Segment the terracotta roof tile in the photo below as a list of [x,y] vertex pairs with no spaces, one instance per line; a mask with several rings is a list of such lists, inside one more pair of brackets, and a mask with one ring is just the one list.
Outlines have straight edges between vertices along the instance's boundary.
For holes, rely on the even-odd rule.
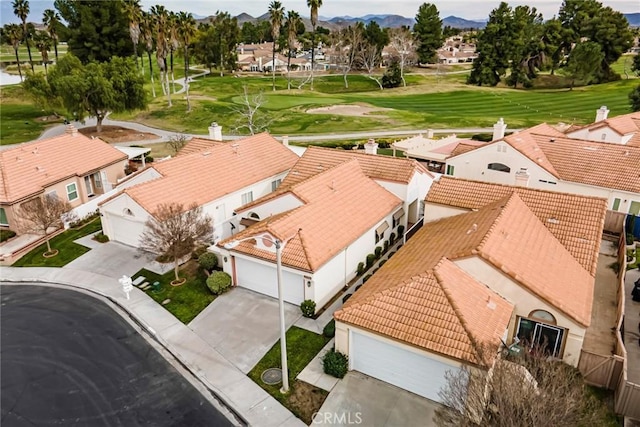
[[635,132],[640,132],[640,112],[634,112],[629,114],[621,115],[603,120],[581,127],[581,129],[597,129],[604,126],[608,126],[619,134],[624,135]]
[[156,164],[152,166],[163,177],[122,190],[149,212],[154,212],[160,204],[173,202],[182,204],[186,207],[194,203],[202,205],[244,188],[252,184],[284,172],[290,169],[299,157],[268,134],[263,133],[236,141],[212,146],[208,150],[179,156]]
[[193,137],[181,148],[177,154],[179,156],[190,154],[210,149],[216,146],[223,145],[225,142],[211,140],[205,138]]
[[426,202],[446,205],[466,209],[477,209],[515,192],[545,226],[564,246],[583,267],[595,277],[603,224],[607,208],[606,199],[520,187],[461,179],[442,175],[438,181],[434,181],[426,198]]
[[309,146],[283,182],[283,186],[288,186],[351,159],[357,159],[361,166],[363,171],[369,178],[388,181],[408,183],[416,171],[421,171],[430,175],[427,169],[415,160],[381,155],[371,155],[353,151]]
[[82,176],[117,162],[126,160],[128,156],[100,139],[91,139],[79,133],[75,135],[66,133],[59,136],[43,140],[38,140],[0,151],[0,201],[4,203],[10,203],[43,191],[45,187],[73,176]]
[[451,157],[459,155],[475,149],[485,144],[480,141],[465,140],[459,143],[453,148],[449,154]]
[[[474,286],[472,277],[464,278],[458,267],[442,261],[478,256],[510,276],[528,290],[585,326],[589,324],[592,304],[594,279],[571,255],[535,216],[516,192],[511,194],[477,210],[427,223],[357,292],[335,314],[336,319],[398,339],[423,348],[473,362],[473,339],[477,342],[493,338],[508,323],[512,307],[489,290],[469,292],[455,287],[464,282],[466,286]],[[496,313],[486,311],[487,298],[496,303]],[[443,300],[432,281],[436,279],[447,300]],[[418,327],[410,320],[415,318],[421,321]]]
[[[237,240],[266,233],[283,241],[293,236],[284,247],[282,258],[283,264],[306,271],[315,271],[393,211],[401,206],[402,201],[369,178],[362,171],[359,162],[352,159],[297,184],[290,186],[286,192],[294,195],[305,203],[304,205],[286,212],[270,217],[251,226],[230,238],[218,244],[222,246],[232,240]],[[264,259],[275,260],[275,253],[257,248],[251,240],[238,245],[234,250]]]

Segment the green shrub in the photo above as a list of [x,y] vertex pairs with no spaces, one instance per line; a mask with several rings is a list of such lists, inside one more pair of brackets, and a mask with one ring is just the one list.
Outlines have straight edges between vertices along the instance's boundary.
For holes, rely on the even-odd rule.
[[363,277],[363,283],[365,283],[372,275],[373,274],[369,274]]
[[358,276],[363,274],[364,272],[364,268],[365,264],[362,262],[360,262],[357,267],[357,271],[356,272]]
[[347,303],[345,302],[354,294],[347,294],[343,296],[342,301],[343,303]]
[[379,264],[379,268],[383,266],[386,262],[388,260],[381,260]]
[[366,257],[366,267],[367,269],[371,267],[374,263],[376,259],[376,256],[373,254],[368,254]]
[[224,272],[216,271],[209,276],[206,281],[207,286],[212,293],[216,295],[219,295],[227,291],[231,286],[231,276]]
[[101,232],[100,232],[95,235],[94,235],[93,239],[101,243],[105,243],[109,241],[109,237]]
[[399,225],[398,228],[398,236],[400,237],[404,235],[405,226],[403,225]]
[[335,335],[335,320],[332,319],[323,329],[323,335],[328,338],[333,338]]
[[390,258],[396,253],[393,251],[388,254],[388,258]]
[[198,264],[204,269],[208,271],[211,271],[217,267],[218,263],[218,257],[214,254],[209,252],[205,252],[199,256],[198,260]]
[[3,242],[17,235],[16,234],[14,231],[13,231],[9,229],[0,229],[0,242]]
[[146,156],[145,159],[145,163],[150,163],[154,162],[154,158],[151,156]]
[[323,369],[325,373],[333,376],[337,378],[344,378],[348,370],[348,358],[345,354],[335,351],[335,349],[332,349],[326,353],[322,360],[323,362]]
[[396,238],[396,234],[392,232],[390,235],[389,241],[390,239],[390,244],[393,244],[394,243]]
[[402,83],[402,73],[398,61],[394,60],[389,66],[383,75],[381,83],[384,88],[392,88],[399,87]]
[[375,257],[376,259],[380,258],[383,249],[381,248],[383,247],[377,246],[374,251]]
[[300,308],[302,313],[304,317],[310,318],[314,316],[315,312],[316,305],[315,301],[308,299],[306,300],[305,300],[300,304]]
[[626,232],[626,245],[632,245],[634,242],[634,237],[632,233],[628,232],[627,234]]
[[386,241],[385,239],[383,246],[383,252],[386,252],[388,249],[389,245],[389,241]]
[[195,249],[193,251],[191,257],[194,260],[198,260],[201,255],[207,252],[207,246],[202,245],[204,246],[199,246]]

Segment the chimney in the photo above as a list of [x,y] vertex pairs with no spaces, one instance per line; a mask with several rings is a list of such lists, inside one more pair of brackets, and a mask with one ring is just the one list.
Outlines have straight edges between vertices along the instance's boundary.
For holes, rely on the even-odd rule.
[[433,139],[434,135],[434,133],[432,129],[428,129],[427,132],[427,138],[429,139]]
[[492,141],[498,140],[504,138],[507,125],[504,122],[503,118],[500,118],[493,126],[493,136]]
[[528,187],[530,176],[527,169],[526,168],[522,168],[517,172],[515,174],[515,185],[521,187]]
[[76,128],[72,125],[74,124],[69,124],[66,126],[65,133],[66,133],[72,136],[77,136],[78,132]]
[[212,122],[210,127],[208,128],[209,134],[209,138],[215,141],[222,141],[222,127],[217,124],[216,122]]
[[607,119],[609,111],[606,106],[601,106],[596,112],[596,117],[595,122],[597,122],[602,121]]
[[282,136],[282,142],[284,146],[289,146],[289,143],[288,136]]
[[371,139],[369,139],[367,143],[364,144],[365,152],[366,154],[370,154],[375,155],[377,154],[378,145],[372,137]]

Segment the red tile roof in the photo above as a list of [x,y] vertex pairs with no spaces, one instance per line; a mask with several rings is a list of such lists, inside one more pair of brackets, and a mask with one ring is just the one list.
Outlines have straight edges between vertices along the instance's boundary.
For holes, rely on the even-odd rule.
[[224,142],[208,139],[196,137],[193,137],[181,148],[177,154],[179,156],[195,153],[210,149],[213,147],[224,144]]
[[[282,241],[289,239],[283,250],[282,259],[283,264],[298,269],[312,272],[316,271],[346,247],[378,223],[386,216],[401,206],[402,201],[369,178],[362,171],[359,162],[351,159],[326,171],[290,186],[284,193],[292,194],[303,202],[302,206],[260,221],[226,240],[218,244],[222,246],[232,240],[238,240],[267,233]],[[260,258],[275,261],[275,252],[258,249],[251,240],[239,244],[234,250]]]
[[0,203],[12,203],[39,193],[46,187],[74,176],[80,177],[99,170],[105,167],[127,159],[127,155],[99,139],[91,139],[79,133],[73,135],[66,133],[59,136],[43,140],[38,140],[0,151]]

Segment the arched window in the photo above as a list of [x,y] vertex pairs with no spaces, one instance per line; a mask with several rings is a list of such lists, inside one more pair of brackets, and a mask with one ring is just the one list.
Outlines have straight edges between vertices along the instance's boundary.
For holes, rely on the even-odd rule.
[[489,163],[487,167],[488,169],[497,171],[509,173],[511,168],[501,163]]
[[545,322],[551,324],[555,325],[556,324],[556,320],[554,316],[552,314],[545,310],[535,310],[530,313],[528,317],[535,319],[537,319]]
[[131,217],[135,216],[132,210],[128,208],[125,208],[123,212],[125,214],[123,215],[129,216],[133,216]]
[[258,214],[254,212],[250,212],[249,215],[249,217],[253,219],[260,220],[260,218]]

